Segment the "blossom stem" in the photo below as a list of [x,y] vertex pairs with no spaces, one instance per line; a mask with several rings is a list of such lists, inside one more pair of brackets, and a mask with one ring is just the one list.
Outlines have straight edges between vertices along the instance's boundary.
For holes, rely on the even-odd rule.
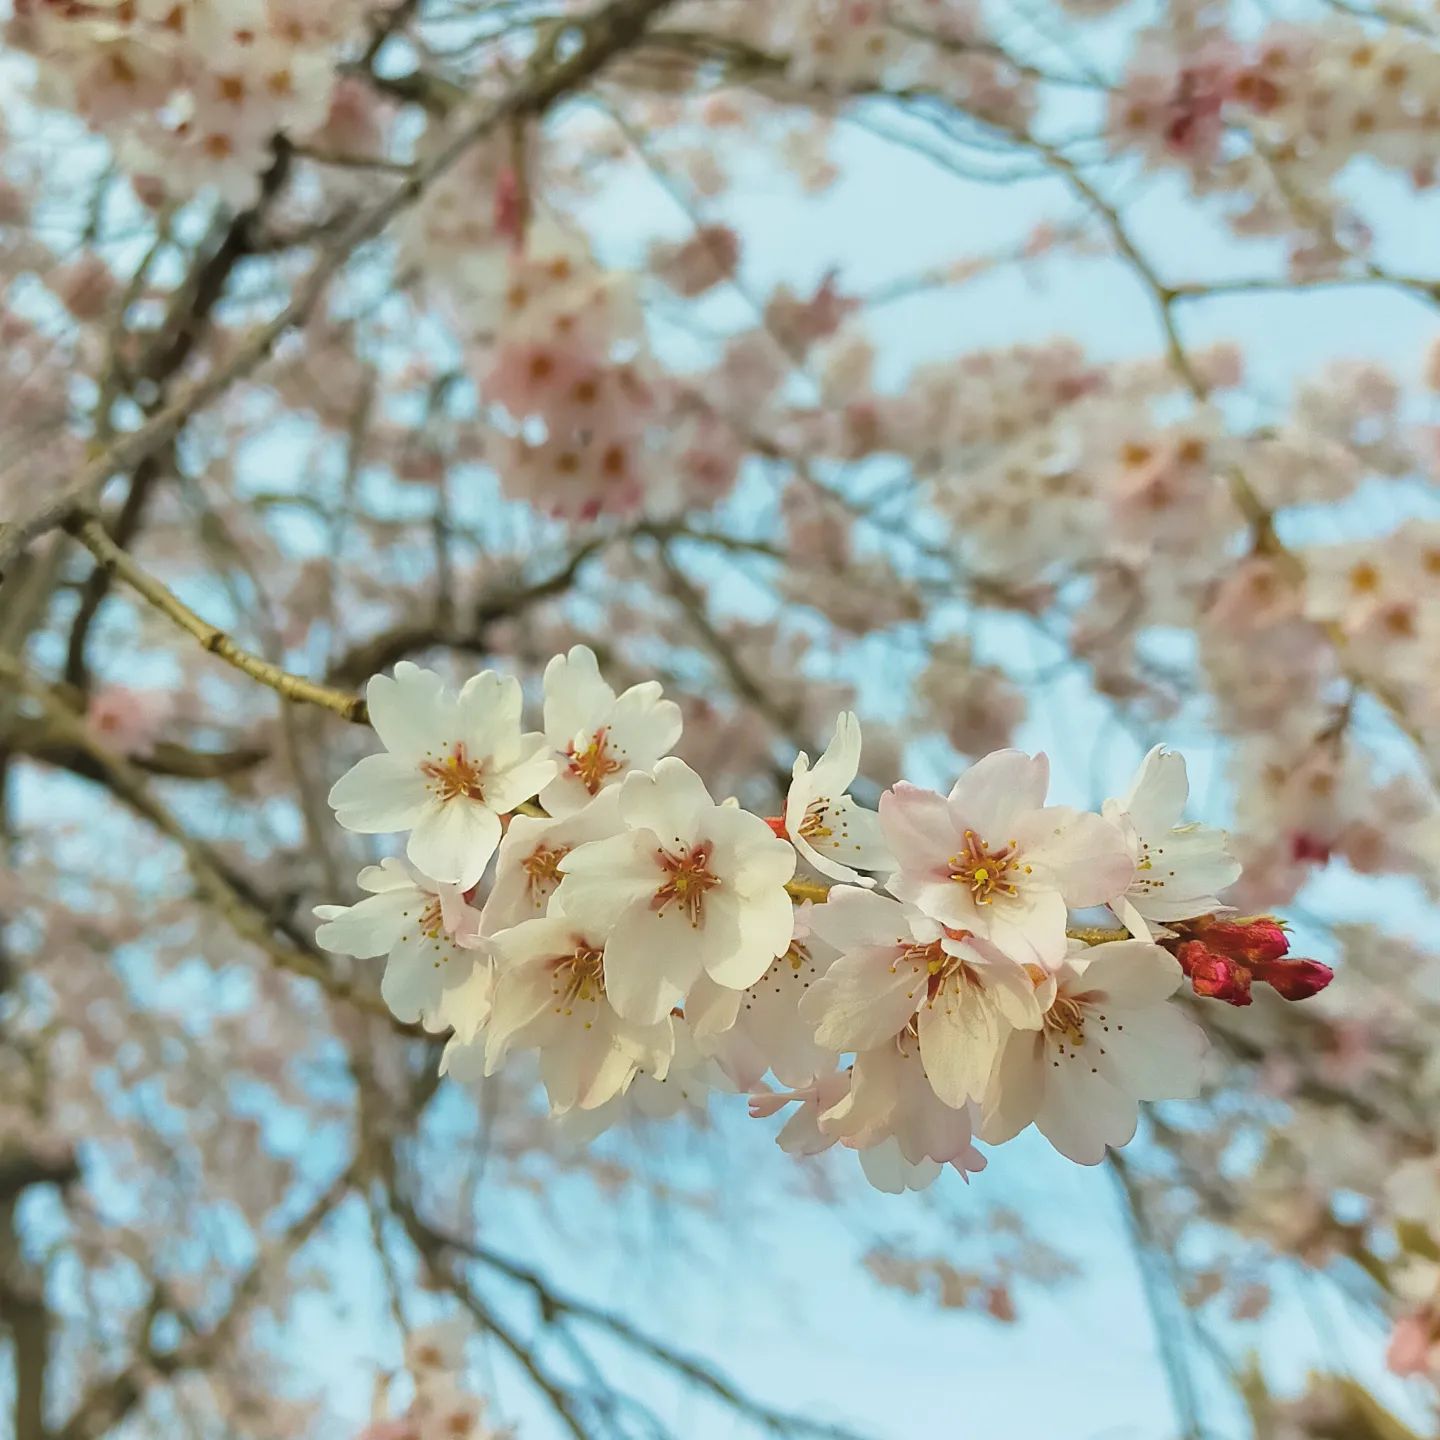
[[802,902],[807,900],[822,904],[826,899],[831,888],[828,883],[801,879],[793,879],[786,884],[786,891],[796,902]]
[[1068,938],[1080,941],[1089,946],[1130,940],[1132,937],[1129,931],[1122,927],[1074,927],[1067,929],[1066,933]]

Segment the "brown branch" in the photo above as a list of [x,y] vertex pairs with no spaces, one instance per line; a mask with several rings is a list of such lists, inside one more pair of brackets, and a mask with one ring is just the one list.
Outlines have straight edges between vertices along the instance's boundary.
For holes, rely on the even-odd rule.
[[209,844],[191,834],[150,791],[143,775],[129,762],[98,743],[78,716],[64,705],[48,687],[30,677],[13,657],[0,652],[0,676],[38,703],[62,746],[83,750],[89,761],[86,771],[74,771],[106,787],[132,811],[174,842],[182,851],[199,888],[238,936],[262,950],[279,968],[316,982],[328,995],[388,1021],[398,1032],[414,1037],[425,1037],[424,1028],[396,1020],[379,994],[337,974],[330,956],[279,912],[279,908]]
[[49,1345],[52,1322],[45,1296],[43,1274],[24,1260],[14,1198],[0,1205],[0,1325],[9,1332],[14,1372],[13,1416],[14,1440],[46,1440],[45,1412],[49,1364]]
[[227,633],[201,618],[158,579],[140,567],[127,552],[113,542],[99,521],[93,517],[72,517],[64,527],[90,550],[104,570],[126,582],[155,608],[197,639],[204,649],[293,702],[314,705],[331,711],[351,723],[368,724],[368,712],[363,697],[306,680],[240,647]]
[[469,625],[462,629],[433,620],[402,623],[351,646],[334,661],[327,678],[339,685],[358,684],[409,656],[433,648],[445,647],[480,654],[486,653],[488,626],[519,614],[531,606],[564,593],[573,584],[582,566],[608,542],[600,536],[578,546],[555,572],[529,585],[508,585],[480,598],[474,607]]
[[[249,772],[269,759],[269,751],[259,746],[243,746],[227,751],[198,751],[168,742],[158,742],[146,753],[129,757],[131,764],[139,771],[158,777],[198,781],[226,780]],[[23,756],[93,779],[103,779],[103,772],[86,751],[63,741],[46,722],[22,717],[13,723],[0,739],[0,751]]]

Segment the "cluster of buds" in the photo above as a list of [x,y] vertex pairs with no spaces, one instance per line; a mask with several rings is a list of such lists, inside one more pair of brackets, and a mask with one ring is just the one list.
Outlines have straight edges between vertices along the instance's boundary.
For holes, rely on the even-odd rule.
[[1328,966],[1312,958],[1289,956],[1289,939],[1284,922],[1272,916],[1229,918],[1208,915],[1173,925],[1178,938],[1164,943],[1174,953],[1197,996],[1221,1000],[1237,1007],[1252,1004],[1252,987],[1256,982],[1267,984],[1285,1000],[1298,1001],[1317,994],[1332,982],[1334,971]]

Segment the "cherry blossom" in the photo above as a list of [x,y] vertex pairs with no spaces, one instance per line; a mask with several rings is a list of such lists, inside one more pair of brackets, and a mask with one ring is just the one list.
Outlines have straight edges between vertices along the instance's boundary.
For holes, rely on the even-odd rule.
[[470,906],[459,886],[434,882],[399,860],[389,859],[361,871],[357,883],[368,896],[353,906],[321,905],[314,911],[322,923],[316,933],[317,944],[335,953],[363,959],[387,956],[380,993],[397,1017],[408,1022],[423,1021],[429,1029],[444,1028],[438,1014],[446,992],[466,983],[482,959],[474,954],[478,944],[480,913]]
[[1041,1029],[1013,1031],[997,1063],[980,1133],[990,1144],[1004,1143],[1032,1123],[1060,1153],[1079,1164],[1099,1164],[1107,1148],[1126,1145],[1136,1132],[1139,1100],[1188,1098],[1197,1092],[1206,1036],[1175,1006],[1166,1003],[1184,979],[1177,961],[1156,946],[1142,941],[1118,941],[1070,955],[1053,974],[1035,977],[1044,1012]]
[[813,1028],[801,1019],[800,1004],[834,959],[836,951],[814,928],[814,902],[806,901],[795,908],[794,934],[789,948],[745,991],[726,988],[702,974],[691,988],[684,1009],[699,1047],[713,1056],[738,1088],[752,1092],[770,1071],[784,1085],[802,1085],[829,1065],[834,1051],[814,1040]]
[[880,798],[880,823],[898,866],[887,888],[941,924],[986,938],[1016,960],[1052,964],[1064,957],[1067,908],[1109,903],[1125,890],[1136,868],[1118,831],[1096,816],[1044,804],[1049,772],[1046,757],[1001,750],[982,759],[961,776],[947,797],[902,782]]
[[650,772],[628,775],[620,788],[620,814],[627,828],[623,835],[578,846],[560,860],[561,884],[556,900],[578,923],[603,933],[606,993],[621,1016],[641,1024],[654,1024],[683,1000],[702,971],[719,984],[738,991],[751,985],[789,948],[793,929],[792,906],[784,887],[794,870],[794,850],[776,839],[763,821],[734,807],[716,805],[697,774],[677,758],[665,757]]
[[1137,869],[1128,890],[1114,907],[1117,915],[1138,938],[1150,938],[1144,921],[1162,922],[1196,916],[1222,908],[1218,895],[1240,877],[1241,866],[1228,853],[1226,833],[1209,827],[1180,823],[1189,792],[1184,757],[1157,746],[1146,755],[1125,798],[1106,802],[1102,813],[1126,834]]
[[329,797],[338,821],[348,829],[370,834],[409,830],[406,854],[416,868],[442,882],[469,887],[481,877],[502,837],[500,817],[537,793],[555,774],[555,764],[544,753],[543,736],[520,733],[522,695],[517,681],[487,670],[469,680],[457,696],[448,693],[439,675],[403,661],[392,678],[377,675],[366,688],[371,720],[387,752],[362,759],[333,786]]
[[658,682],[640,682],[619,695],[600,677],[597,660],[588,646],[574,646],[565,656],[557,656],[546,666],[544,733],[556,757],[557,775],[540,793],[540,802],[551,815],[570,815],[608,788],[620,783],[630,771],[649,771],[679,740],[683,723],[678,706],[663,698]]
[[839,716],[832,741],[812,769],[804,751],[797,755],[785,807],[785,831],[804,860],[830,879],[867,885],[875,882],[860,876],[859,870],[884,870],[891,867],[890,855],[881,832],[878,816],[858,806],[848,792],[859,770],[861,741],[859,722],[851,711]]
[[485,1047],[485,1073],[493,1073],[511,1049],[539,1049],[541,1075],[554,1111],[562,1114],[571,1108],[594,1109],[625,1090],[640,1067],[657,1080],[664,1080],[676,1044],[669,1015],[652,1024],[640,1025],[625,1021],[608,1002],[605,986],[604,937],[588,935],[563,913],[562,909],[491,936],[488,948],[495,961],[496,979]]
[[481,913],[481,930],[486,936],[529,919],[543,916],[561,882],[560,861],[578,845],[618,834],[624,829],[619,810],[619,785],[606,785],[595,798],[562,818],[554,819],[517,814],[511,818],[497,852],[494,879]]
[[[995,1146],[1035,1123],[1058,1153],[1016,1163],[1096,1162],[1138,1132],[1112,1171],[1148,1279],[1184,1300],[1186,1345],[1161,1334],[1179,1410],[1233,1372],[1257,1427],[1293,1439],[1413,1431],[1440,1385],[1434,1114],[1440,1101],[1440,278],[1424,243],[1440,145],[1440,43],[1421,6],[1091,1],[1045,6],[1043,32],[982,0],[12,0],[0,21],[0,1355],[13,1356],[18,1433],[375,1439],[492,1433],[469,1379],[498,1349],[507,1412],[572,1431],[601,1416],[635,1415],[677,1375],[737,1398],[735,1424],[799,1432],[724,1374],[724,1355],[673,1355],[620,1293],[575,1295],[552,1260],[578,1243],[599,1253],[642,1203],[687,1206],[687,1242],[668,1257],[682,1288],[716,1175],[771,1225],[861,1201],[879,1282],[1008,1322],[1093,1251],[1076,1215],[1014,1205],[1006,1166],[962,1194]],[[1347,1337],[1347,1369],[1282,1396],[1237,1352],[1272,1349],[1297,1271]],[[545,1202],[545,1254],[529,1257],[511,1205]],[[1284,1329],[1286,1374],[1324,1361]],[[934,227],[933,214],[985,210],[983,226]],[[1157,744],[1128,783],[1116,754]]]
[[982,939],[953,936],[913,907],[854,887],[836,886],[812,917],[812,927],[842,953],[801,1001],[801,1016],[815,1026],[817,1040],[834,1051],[867,1050],[912,1031],[929,1083],[943,1102],[957,1108],[983,1097],[993,1064],[1012,1027],[1039,1028],[1041,1014],[1025,969]]

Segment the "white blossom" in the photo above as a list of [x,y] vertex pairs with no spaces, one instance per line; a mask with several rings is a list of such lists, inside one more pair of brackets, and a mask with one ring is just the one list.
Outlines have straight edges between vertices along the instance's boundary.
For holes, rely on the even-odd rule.
[[341,826],[364,833],[410,832],[405,853],[417,869],[439,881],[469,888],[480,879],[502,836],[501,816],[535,795],[555,774],[554,762],[544,754],[544,737],[521,732],[522,693],[517,680],[487,670],[469,680],[457,696],[450,693],[439,675],[404,661],[397,666],[394,678],[375,676],[366,688],[370,719],[387,751],[361,760],[336,782],[328,797]]

